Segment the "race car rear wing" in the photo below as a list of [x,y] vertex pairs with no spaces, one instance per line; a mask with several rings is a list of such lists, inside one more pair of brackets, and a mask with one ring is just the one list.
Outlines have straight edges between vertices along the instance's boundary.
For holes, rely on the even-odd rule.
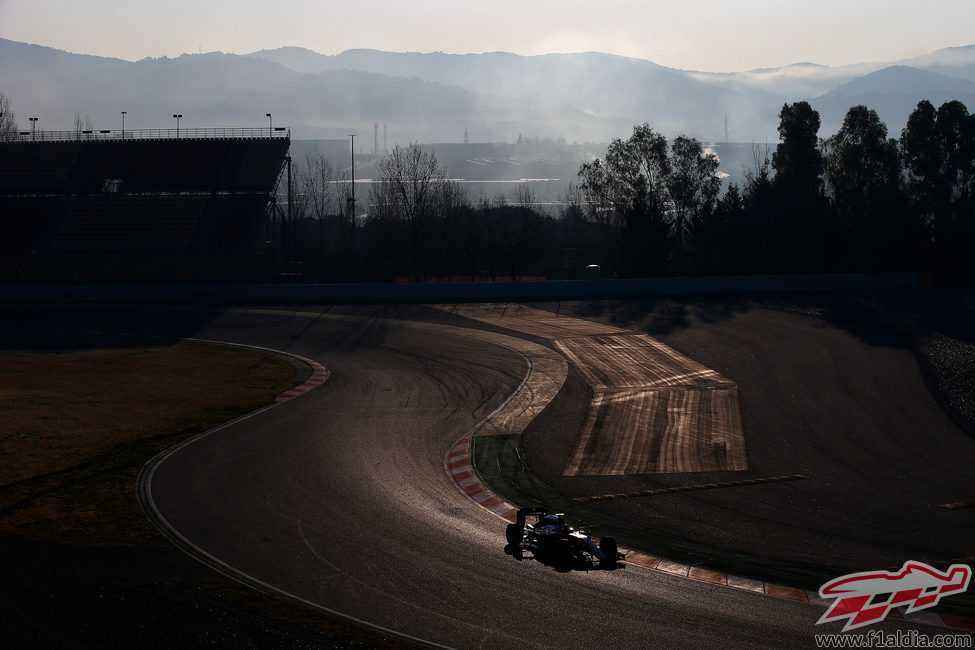
[[522,528],[525,526],[526,520],[529,515],[535,515],[533,516],[543,517],[549,513],[547,509],[543,508],[522,508],[517,511],[517,525]]

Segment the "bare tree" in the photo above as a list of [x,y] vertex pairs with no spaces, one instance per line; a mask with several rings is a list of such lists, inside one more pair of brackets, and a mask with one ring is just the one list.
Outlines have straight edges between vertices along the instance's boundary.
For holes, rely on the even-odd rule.
[[388,224],[401,223],[406,226],[409,248],[411,269],[414,280],[419,280],[422,260],[421,246],[439,209],[443,207],[442,192],[447,182],[445,169],[440,166],[434,153],[426,151],[416,142],[406,147],[395,146],[377,165],[377,182],[372,185],[372,206],[376,218]]
[[10,107],[10,99],[0,91],[0,141],[13,140],[17,138],[18,132],[18,128],[16,123],[15,114]]
[[76,134],[76,139],[82,139],[82,132],[91,132],[93,129],[93,122],[88,114],[81,115],[83,114],[81,112],[76,110],[74,114],[74,130]]
[[335,193],[334,172],[328,159],[322,153],[306,156],[305,163],[298,177],[299,190],[309,215],[315,222],[318,240],[319,255],[324,256],[327,249],[327,225],[328,217],[338,213]]
[[436,189],[436,203],[434,211],[433,230],[429,238],[432,245],[428,248],[428,259],[437,265],[439,275],[450,275],[457,266],[451,258],[455,253],[459,232],[462,228],[461,222],[471,207],[470,200],[465,190],[457,183],[446,179],[443,183],[439,183]]
[[502,228],[501,237],[509,263],[513,281],[517,279],[524,271],[530,260],[536,257],[540,247],[539,237],[542,228],[543,218],[536,209],[537,197],[526,182],[518,185],[517,204],[513,206],[505,205],[498,212]]
[[333,169],[327,157],[320,153],[306,156],[305,165],[299,177],[299,185],[306,196],[311,216],[316,219],[321,220],[337,212],[336,207],[335,178]]

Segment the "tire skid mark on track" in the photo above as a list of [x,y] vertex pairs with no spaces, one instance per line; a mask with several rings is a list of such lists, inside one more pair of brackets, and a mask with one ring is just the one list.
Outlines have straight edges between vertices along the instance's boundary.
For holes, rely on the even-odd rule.
[[494,304],[478,303],[462,305],[430,305],[451,314],[550,340],[553,346],[578,369],[594,392],[585,425],[563,472],[565,476],[589,476],[657,473],[746,470],[748,466],[737,384],[650,336],[604,324],[511,303]]
[[[517,509],[493,493],[481,481],[473,467],[470,452],[472,435],[521,432],[561,389],[567,373],[567,364],[561,356],[542,346],[517,338],[468,328],[392,320],[390,324],[422,329],[441,330],[501,345],[522,354],[528,365],[527,374],[516,391],[498,408],[454,443],[444,455],[444,467],[447,474],[462,492],[478,504],[506,521],[514,521]],[[157,528],[182,550],[218,572],[253,588],[396,637],[431,647],[445,647],[391,629],[376,625],[310,601],[248,575],[197,547],[168,523],[152,501],[151,486],[153,471],[169,456],[210,434],[303,394],[328,380],[329,370],[316,362],[288,352],[265,347],[199,339],[188,340],[257,349],[298,359],[312,367],[313,375],[300,386],[280,394],[276,403],[188,440],[162,453],[145,465],[139,477],[138,496],[144,511]],[[633,550],[620,549],[627,553],[627,564],[707,583],[825,607],[830,605],[814,592],[762,582],[669,561]],[[923,611],[908,615],[893,609],[891,617],[936,627],[968,630],[975,629],[975,619]],[[324,319],[351,320],[356,317],[322,314]],[[534,374],[544,376],[532,383]],[[528,352],[541,354],[536,358]]]
[[311,609],[320,611],[361,626],[426,647],[447,648],[442,645],[360,619],[301,597],[246,573],[202,549],[187,538],[168,521],[157,506],[152,497],[152,482],[155,471],[167,458],[208,436],[269,409],[275,408],[323,383],[330,375],[328,368],[314,361],[292,353],[266,347],[203,339],[190,338],[186,340],[213,344],[261,350],[299,360],[310,365],[323,379],[305,390],[281,399],[281,396],[293,391],[284,391],[275,403],[231,421],[189,439],[159,454],[144,465],[137,479],[137,495],[141,508],[147,517],[160,532],[185,553],[219,573],[259,591]]
[[[472,437],[486,434],[480,430],[497,417],[503,418],[504,410],[513,402],[517,403],[519,393],[528,393],[534,366],[533,359],[528,356],[529,372],[515,393],[493,413],[462,436],[446,451],[443,461],[446,473],[459,489],[476,503],[511,524],[516,521],[517,507],[496,495],[482,482],[475,469],[471,453]],[[817,592],[755,580],[697,566],[693,566],[660,558],[634,550],[620,548],[626,555],[626,563],[690,580],[764,595],[770,597],[804,603],[823,608],[829,607],[832,603],[821,598]],[[905,606],[890,611],[890,617],[932,627],[968,630],[975,629],[975,619],[926,611],[907,614]],[[525,412],[539,413],[554,396],[553,392],[539,407],[525,409]],[[506,429],[504,433],[520,433],[534,417],[534,415],[517,428]],[[771,480],[793,480],[809,477],[807,476],[772,477]],[[527,357],[533,350],[523,349],[518,352]],[[550,354],[547,347],[533,346]],[[741,481],[743,485],[751,482]],[[758,480],[764,482],[771,479]]]
[[683,492],[746,486],[807,479],[812,479],[810,475],[793,475],[765,477],[720,483],[675,486],[671,487],[627,492],[575,497],[574,500],[581,503],[659,495]]
[[[626,556],[626,564],[691,580],[739,590],[747,591],[771,597],[805,603],[827,609],[832,603],[821,598],[817,592],[760,581],[732,575],[698,566],[693,566],[660,558],[634,550],[620,548]],[[447,473],[461,491],[478,504],[509,523],[516,522],[517,507],[503,500],[482,483],[473,466],[470,454],[471,439],[476,431],[476,427],[455,442],[445,454],[444,465]],[[975,619],[964,617],[925,611],[907,614],[905,606],[890,611],[890,617],[923,625],[941,628],[967,630],[975,629]]]
[[[330,371],[323,365],[290,352],[265,347],[202,339],[187,339],[213,344],[256,349],[300,360],[313,368],[313,381],[303,383],[304,390],[281,393],[277,402],[189,439],[151,459],[139,473],[137,494],[140,504],[147,517],[172,543],[192,557],[220,573],[259,591],[293,602],[425,647],[447,647],[372,623],[311,601],[246,573],[194,544],[168,521],[154,502],[152,495],[152,482],[155,471],[167,458],[209,435],[293,399],[322,384],[330,375]],[[527,364],[526,374],[519,386],[501,405],[474,427],[492,428],[498,434],[522,430],[559,391],[568,373],[568,364],[560,355],[537,344],[502,334],[448,325],[386,319],[386,324],[400,327],[450,333],[503,346],[521,356]],[[486,508],[499,508],[503,502],[478,481],[469,483],[462,491]],[[319,317],[325,320],[364,320],[353,316],[323,313]],[[465,471],[459,465],[452,474],[459,477]],[[537,367],[533,366],[532,358],[541,363]],[[453,458],[460,461],[462,453]]]

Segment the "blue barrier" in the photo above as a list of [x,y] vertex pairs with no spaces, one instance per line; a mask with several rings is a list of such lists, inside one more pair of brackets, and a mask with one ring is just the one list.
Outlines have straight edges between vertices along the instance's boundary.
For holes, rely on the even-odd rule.
[[68,285],[54,286],[14,285],[0,286],[0,302],[196,302],[237,304],[246,303],[309,303],[456,302],[562,300],[672,295],[801,291],[842,291],[888,289],[913,289],[918,287],[918,274],[914,272],[891,273],[742,276],[526,282],[430,284],[256,285]]

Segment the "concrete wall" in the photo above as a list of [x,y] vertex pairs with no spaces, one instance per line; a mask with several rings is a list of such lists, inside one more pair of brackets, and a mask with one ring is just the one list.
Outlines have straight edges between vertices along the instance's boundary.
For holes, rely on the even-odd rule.
[[631,297],[661,295],[790,291],[830,291],[917,288],[919,276],[914,272],[899,273],[745,276],[616,280],[591,280],[556,282],[421,284],[296,285],[104,286],[0,286],[0,302],[153,302],[196,301],[212,303],[322,303],[433,302],[513,301]]

